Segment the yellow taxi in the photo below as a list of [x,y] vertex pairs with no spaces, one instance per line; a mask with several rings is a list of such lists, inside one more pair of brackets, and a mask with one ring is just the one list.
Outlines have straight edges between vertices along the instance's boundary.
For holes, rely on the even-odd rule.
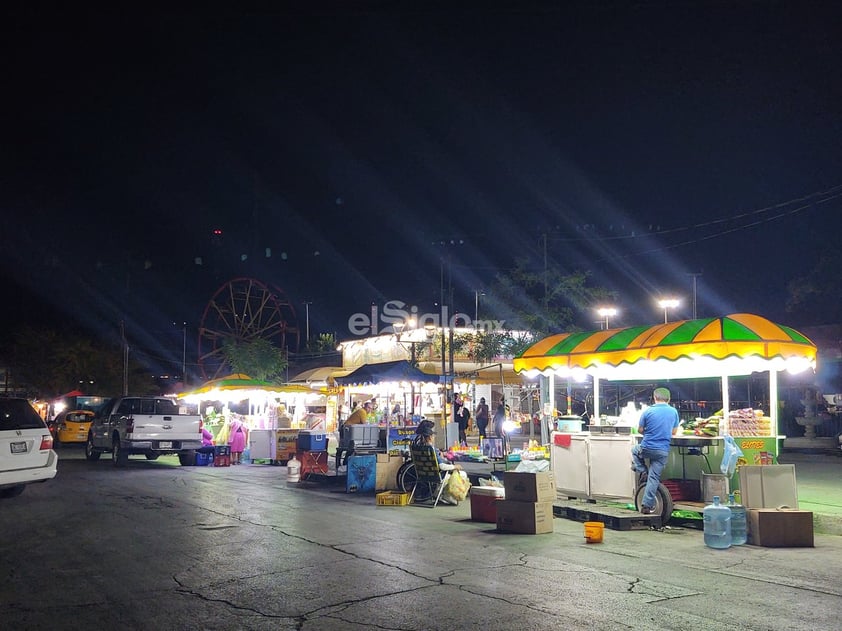
[[88,434],[94,415],[93,411],[85,410],[73,410],[63,412],[56,418],[54,424],[55,432],[54,441],[56,449],[63,443],[86,443]]

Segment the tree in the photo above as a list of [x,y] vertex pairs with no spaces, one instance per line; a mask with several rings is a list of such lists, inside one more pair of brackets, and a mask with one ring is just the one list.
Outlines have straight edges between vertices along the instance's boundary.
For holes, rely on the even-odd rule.
[[332,333],[321,333],[318,336],[307,341],[306,346],[307,350],[312,353],[329,353],[336,352],[337,344],[335,335]]
[[[16,331],[9,350],[9,361],[15,380],[37,397],[52,398],[73,390],[78,389],[86,393],[108,396],[122,392],[123,378],[123,365],[121,349],[113,344],[104,344],[86,336],[73,332],[24,326]],[[136,362],[130,358],[128,369],[129,392],[140,394],[152,393],[157,390],[151,375]]]
[[531,266],[528,258],[518,258],[515,263],[515,267],[507,272],[498,274],[491,292],[491,302],[498,316],[504,320],[508,331],[528,331],[536,338],[563,331],[577,330],[576,319],[594,309],[601,303],[612,301],[615,297],[613,292],[604,288],[589,286],[590,271],[578,271],[566,273],[554,266],[541,270]]
[[788,285],[789,296],[786,305],[787,312],[795,314],[811,325],[837,323],[842,319],[842,305],[839,300],[842,289],[842,277],[838,272],[842,265],[842,251],[833,248],[823,251],[815,267],[805,275],[794,279]]
[[240,340],[232,336],[224,340],[222,347],[223,356],[236,373],[241,373],[258,380],[265,381],[274,381],[283,374],[288,364],[287,359],[283,351],[264,339],[257,339],[250,341]]

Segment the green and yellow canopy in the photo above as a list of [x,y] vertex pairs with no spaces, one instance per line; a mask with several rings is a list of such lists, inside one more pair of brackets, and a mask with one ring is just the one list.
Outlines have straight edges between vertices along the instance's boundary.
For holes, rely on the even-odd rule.
[[760,316],[749,314],[733,314],[724,317],[679,321],[664,324],[585,332],[556,334],[535,343],[514,360],[514,371],[532,375],[552,373],[563,376],[583,377],[589,375],[612,380],[706,377],[749,374],[753,372],[785,369],[794,372],[816,367],[816,346],[806,336],[791,328],[776,324]]
[[275,384],[255,379],[241,373],[236,373],[206,382],[197,389],[180,394],[178,398],[190,403],[198,403],[202,401],[239,401],[257,397],[264,397],[275,394],[286,393],[295,393],[308,394],[316,392],[311,388],[300,384]]

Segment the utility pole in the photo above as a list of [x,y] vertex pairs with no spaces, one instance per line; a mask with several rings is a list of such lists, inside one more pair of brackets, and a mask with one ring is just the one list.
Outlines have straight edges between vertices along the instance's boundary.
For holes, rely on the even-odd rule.
[[697,319],[697,277],[704,275],[700,272],[697,273],[689,273],[690,276],[692,276],[693,288],[693,302],[692,315],[694,320]]
[[123,349],[123,396],[128,396],[128,364],[129,348],[125,334],[125,325],[123,319],[120,322],[120,330]]
[[309,344],[310,335],[309,316],[309,308],[312,303],[311,301],[304,301],[306,317],[305,315],[306,327],[306,331],[305,346]]

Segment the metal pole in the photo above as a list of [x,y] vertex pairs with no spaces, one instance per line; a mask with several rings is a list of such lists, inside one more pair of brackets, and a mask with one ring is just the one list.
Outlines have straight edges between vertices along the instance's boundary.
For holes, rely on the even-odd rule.
[[183,322],[183,345],[182,368],[182,384],[186,384],[186,322]]
[[312,303],[308,301],[304,303],[305,305],[305,311],[306,317],[305,315],[306,325],[306,337],[305,342],[308,343],[310,338],[309,315],[309,307]]

